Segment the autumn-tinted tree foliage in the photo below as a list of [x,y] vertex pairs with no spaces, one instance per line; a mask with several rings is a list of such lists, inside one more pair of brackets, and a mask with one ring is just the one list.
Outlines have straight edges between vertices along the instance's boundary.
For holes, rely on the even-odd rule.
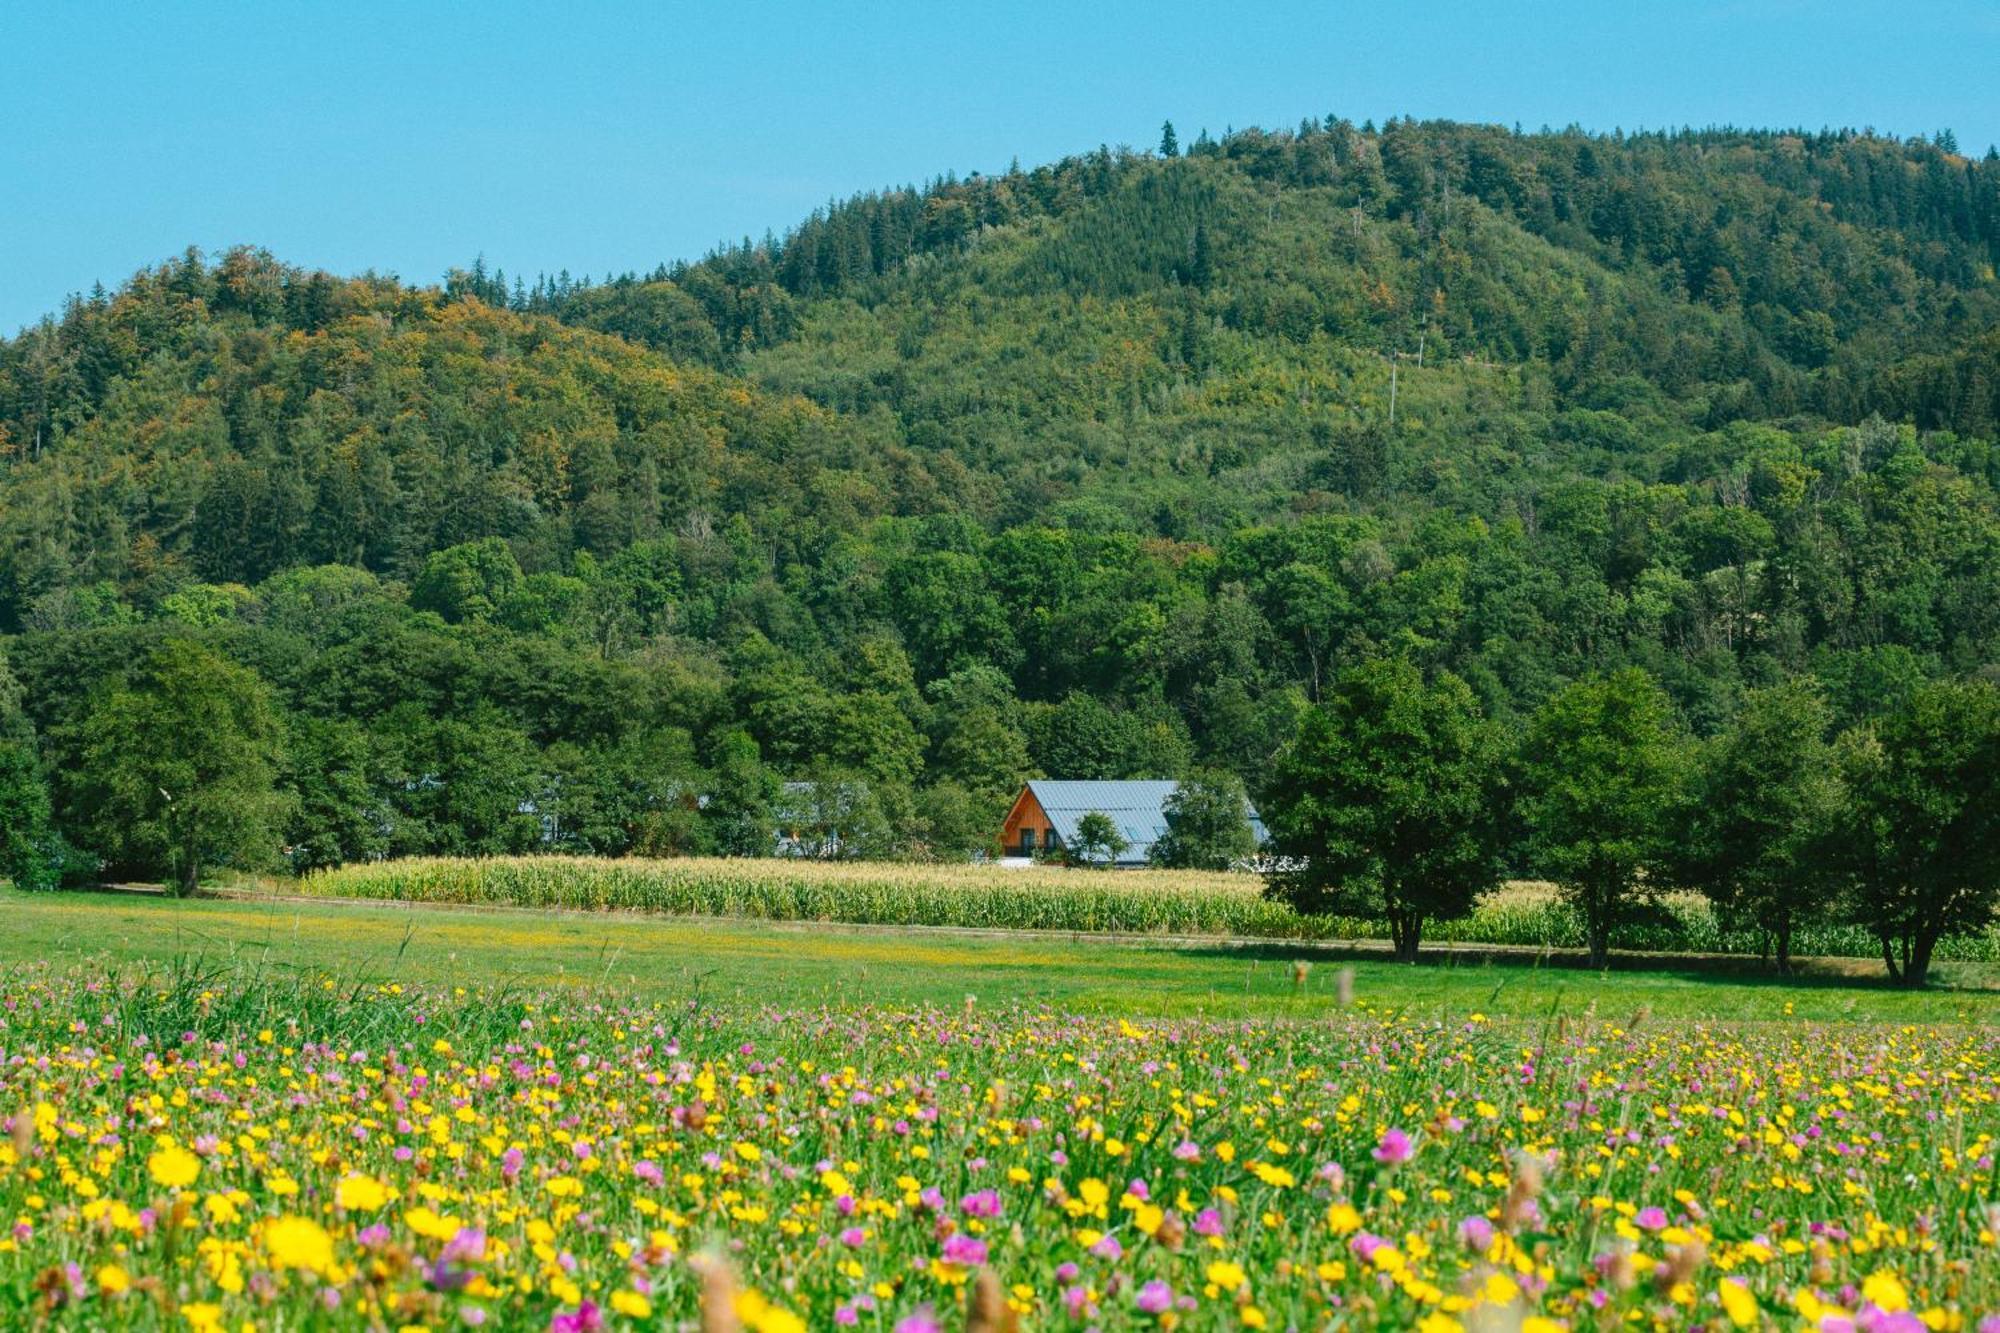
[[[854,197],[769,240],[626,278],[512,283],[477,264],[435,288],[298,271],[254,250],[172,260],[0,344],[0,616],[42,773],[79,771],[86,700],[169,637],[188,636],[268,683],[286,733],[275,771],[295,866],[413,851],[766,851],[803,799],[784,780],[824,781],[870,850],[957,857],[989,841],[1021,777],[1174,777],[1218,767],[1258,786],[1301,715],[1356,663],[1387,657],[1462,680],[1493,724],[1516,728],[1571,681],[1633,667],[1651,674],[1692,736],[1727,732],[1746,691],[1813,674],[1840,730],[1936,679],[1972,676],[2000,662],[2000,162],[1861,133],[1518,134],[1494,127],[1318,117],[1291,131],[1177,138],[1178,156],[1104,150],[1040,167]],[[55,826],[86,847],[107,814],[79,784],[54,784]]]

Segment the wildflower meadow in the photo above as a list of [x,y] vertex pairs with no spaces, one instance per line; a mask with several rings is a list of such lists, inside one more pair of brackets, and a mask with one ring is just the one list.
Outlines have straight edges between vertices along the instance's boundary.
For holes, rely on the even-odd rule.
[[779,1008],[630,999],[615,991],[482,989],[156,967],[111,973],[25,965],[1,981],[0,1315],[10,1327],[185,1329],[749,1329],[1402,1329],[1806,1328],[1831,1333],[2000,1328],[1995,1153],[2000,1124],[2000,1029],[1970,1024],[1893,1025],[1789,1013],[1780,1021],[1675,1024],[1587,1010],[1562,1018],[1414,1015],[1367,1000],[1313,1020],[1083,1017],[1020,1004]]

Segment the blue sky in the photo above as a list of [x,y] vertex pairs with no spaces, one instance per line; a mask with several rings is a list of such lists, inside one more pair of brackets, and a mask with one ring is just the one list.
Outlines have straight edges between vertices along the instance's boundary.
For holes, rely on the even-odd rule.
[[1611,129],[1686,124],[1866,125],[1908,135],[1950,126],[1974,153],[2000,138],[2000,5],[1962,0],[1889,4],[1815,0],[1360,3],[1181,4],[1174,0],[961,5],[950,0],[701,4],[188,3],[157,5],[0,1],[0,332],[15,330],[99,279],[109,285],[190,245],[262,244],[290,262],[350,273],[372,268],[427,282],[480,253],[509,272],[622,270],[700,254],[718,240],[780,229],[831,197],[935,175],[1037,163],[1103,143],[1151,146],[1169,116],[1187,140],[1203,127],[1295,125],[1305,113],[1380,119],[1396,114]]

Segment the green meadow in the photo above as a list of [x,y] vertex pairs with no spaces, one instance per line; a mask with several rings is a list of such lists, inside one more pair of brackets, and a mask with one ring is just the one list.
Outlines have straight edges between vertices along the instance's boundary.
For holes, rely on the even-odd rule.
[[1307,1017],[1341,1006],[1341,972],[1350,970],[1353,1001],[1423,1015],[1482,1012],[1492,1017],[1540,1018],[1595,1009],[1609,1019],[1639,1013],[1693,1019],[1927,1022],[1988,1021],[2000,1009],[2000,968],[1980,963],[1946,963],[1934,987],[1914,994],[1887,987],[1853,963],[1826,961],[1782,983],[1745,960],[1718,971],[1709,960],[1626,959],[1623,970],[1591,971],[1503,953],[1441,953],[1415,967],[1393,964],[1357,947],[1266,942],[1253,946],[1146,939],[765,922],[726,922],[625,914],[301,901],[288,897],[174,899],[140,893],[29,894],[0,891],[9,927],[0,941],[0,961],[16,967],[43,960],[61,969],[196,965],[232,975],[247,970],[449,985],[602,988],[633,997],[803,1005],[1026,1003],[1085,1013]]

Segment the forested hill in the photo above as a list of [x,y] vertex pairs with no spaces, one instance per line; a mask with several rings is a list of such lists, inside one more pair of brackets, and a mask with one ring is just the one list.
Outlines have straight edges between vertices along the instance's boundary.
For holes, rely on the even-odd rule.
[[1401,120],[1379,129],[1332,119],[1146,153],[1099,151],[1053,165],[854,197],[773,238],[637,277],[514,284],[476,264],[433,289],[299,271],[254,250],[170,261],[0,344],[0,627],[65,831],[88,846],[102,793],[83,780],[85,717],[161,636],[192,635],[267,683],[283,720],[282,773],[301,862],[407,849],[763,847],[780,778],[845,776],[873,848],[951,852],[982,842],[1021,776],[1151,776],[1218,764],[1253,778],[1330,675],[1387,653],[1464,676],[1493,716],[1516,719],[1581,674],[1634,663],[1656,675],[1697,735],[1726,726],[1744,689],[1812,672],[1851,722],[1924,677],[1981,672],[2000,662],[2000,157],[1864,134],[1712,132],[1607,137]]

